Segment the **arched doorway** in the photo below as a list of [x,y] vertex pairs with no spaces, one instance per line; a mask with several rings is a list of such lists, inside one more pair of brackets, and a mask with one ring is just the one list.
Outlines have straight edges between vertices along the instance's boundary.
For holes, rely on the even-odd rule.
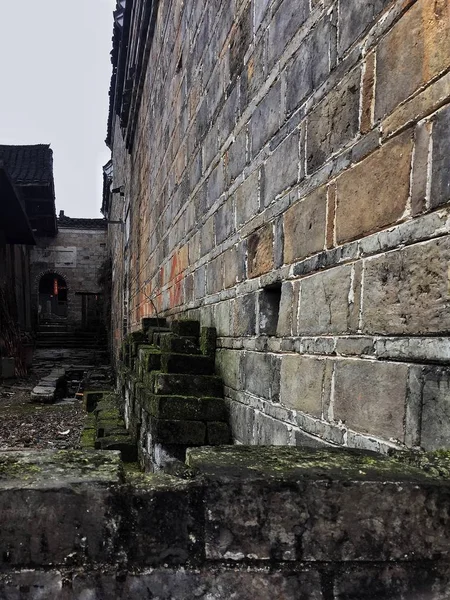
[[39,314],[40,320],[47,319],[55,319],[67,317],[67,287],[66,282],[63,277],[56,273],[47,273],[40,278],[39,285]]

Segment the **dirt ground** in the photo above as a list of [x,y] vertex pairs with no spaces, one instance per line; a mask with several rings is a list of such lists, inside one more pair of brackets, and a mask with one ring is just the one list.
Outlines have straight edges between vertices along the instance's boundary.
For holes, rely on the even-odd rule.
[[31,390],[36,384],[37,378],[30,377],[26,379],[0,382],[0,451],[24,449],[58,449],[73,448],[77,446],[86,413],[83,408],[81,401],[74,398],[64,399],[51,405],[31,404],[30,399]]

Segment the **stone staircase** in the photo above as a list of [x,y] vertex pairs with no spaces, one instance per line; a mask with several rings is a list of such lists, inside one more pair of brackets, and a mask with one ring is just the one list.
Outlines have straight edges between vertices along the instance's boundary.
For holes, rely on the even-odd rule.
[[[211,328],[201,328],[198,322],[189,320],[172,322],[170,328],[164,319],[144,319],[142,331],[129,334],[124,342],[121,353],[122,362],[118,376],[120,401],[113,397],[110,392],[85,391],[85,401],[88,410],[94,411],[96,418],[90,418],[87,427],[91,432],[84,435],[83,447],[121,450],[129,456],[130,438],[137,449],[137,456],[142,467],[147,471],[170,471],[184,463],[188,447],[221,445],[231,443],[231,434],[228,422],[228,409],[224,399],[222,379],[214,374],[214,360],[216,340],[216,330]],[[121,432],[117,427],[102,429],[101,424],[105,414],[114,415],[113,420],[118,425],[120,417],[117,407],[121,403],[123,407],[124,426]]]
[[49,324],[43,325],[41,324],[37,333],[36,344],[36,348],[46,348],[50,349],[55,348],[98,349],[106,346],[106,336],[104,332],[90,331],[69,331],[66,324]]

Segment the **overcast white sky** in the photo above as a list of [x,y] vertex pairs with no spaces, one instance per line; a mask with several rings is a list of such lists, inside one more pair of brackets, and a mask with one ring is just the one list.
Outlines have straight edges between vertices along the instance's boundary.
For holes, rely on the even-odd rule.
[[116,4],[115,0],[0,0],[0,144],[21,144],[50,143],[53,150],[57,210],[63,209],[66,215],[76,217],[101,217],[102,167],[109,159],[109,151],[105,145],[108,105],[108,94],[111,71],[110,57],[112,30],[112,13]]

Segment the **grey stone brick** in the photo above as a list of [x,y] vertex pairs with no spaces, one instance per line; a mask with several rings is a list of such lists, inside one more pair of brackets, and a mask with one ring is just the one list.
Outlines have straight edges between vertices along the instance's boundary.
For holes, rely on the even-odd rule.
[[450,107],[448,107],[438,113],[434,119],[433,123],[432,178],[430,204],[433,208],[446,203],[450,201],[450,171],[449,167],[450,129]]
[[236,223],[237,227],[242,226],[257,214],[259,206],[259,171],[257,168],[236,190],[235,194],[236,216]]
[[299,134],[297,130],[282,142],[268,159],[264,167],[264,187],[262,195],[265,208],[271,203],[280,192],[287,189],[297,182],[299,171]]
[[[319,272],[301,281],[301,289],[299,319],[299,333],[308,335],[341,334],[356,331],[358,324],[359,305],[357,296],[353,298],[353,303],[348,302],[357,291],[356,283],[352,274],[352,267],[347,265],[323,272]],[[315,310],[310,310],[313,305]]]
[[307,167],[308,173],[314,172],[336,152],[353,139],[358,132],[359,120],[360,83],[361,74],[360,68],[355,68],[308,116],[307,147]]
[[339,5],[339,36],[338,49],[340,54],[344,53],[364,32],[368,26],[373,24],[374,20],[392,0],[340,0]]
[[247,131],[244,126],[239,132],[230,147],[226,156],[227,158],[227,171],[228,181],[230,182],[236,179],[238,175],[242,172],[246,164],[247,158]]
[[281,375],[280,403],[289,408],[307,413],[316,416],[322,416],[322,392],[324,384],[325,370],[326,361],[322,359],[318,359],[300,355],[292,354],[282,356]]
[[426,450],[448,449],[450,446],[450,369],[447,367],[429,367],[425,373],[423,383],[421,440],[420,445]]
[[350,428],[359,432],[363,432],[389,439],[394,438],[402,442],[404,438],[403,422],[405,417],[406,393],[408,374],[408,366],[400,363],[377,362],[365,360],[336,360],[335,378],[334,419],[343,421]]
[[244,352],[241,362],[241,378],[245,390],[251,394],[275,402],[279,402],[280,384],[280,377],[281,357],[274,354],[254,352]]
[[389,335],[424,335],[443,332],[450,330],[450,315],[447,307],[448,297],[448,266],[450,259],[450,237],[445,237],[414,245],[365,261],[365,267],[362,318],[363,332],[368,333],[377,333]]
[[250,123],[251,144],[252,156],[256,156],[265,144],[275,133],[279,129],[281,122],[281,81],[279,80],[273,84],[253,113]]
[[269,69],[271,69],[282,53],[287,44],[309,15],[309,0],[282,0],[270,24],[269,32],[268,51],[268,59]]
[[234,301],[233,332],[234,336],[246,336],[255,335],[256,329],[256,295],[252,293],[244,296],[238,296]]
[[216,245],[220,244],[225,240],[233,233],[235,229],[234,206],[234,201],[233,197],[229,197],[216,212],[214,216],[215,226],[215,231]]
[[316,26],[310,35],[305,38],[296,54],[286,69],[286,83],[287,87],[286,98],[286,109],[288,113],[292,112],[312,91],[317,89],[327,76],[330,70],[330,60],[331,26],[329,19],[325,16]]

